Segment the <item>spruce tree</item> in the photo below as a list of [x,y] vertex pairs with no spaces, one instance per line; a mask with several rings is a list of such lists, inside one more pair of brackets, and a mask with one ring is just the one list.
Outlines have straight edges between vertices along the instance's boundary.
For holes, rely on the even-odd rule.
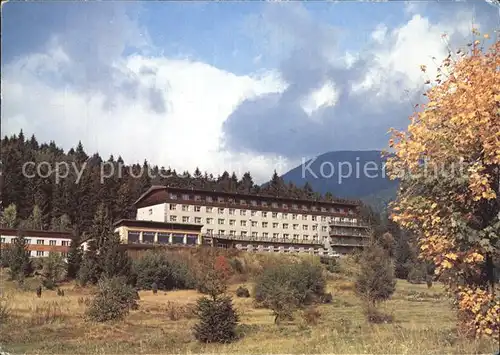
[[96,213],[95,213],[92,225],[89,231],[89,238],[94,240],[96,243],[98,251],[102,249],[106,241],[106,239],[112,237],[114,233],[112,222],[109,216],[108,209],[103,205],[105,204],[100,204],[97,209]]
[[2,218],[1,219],[2,225],[6,227],[7,228],[15,228],[17,224],[17,209],[15,204],[10,204],[3,212]]
[[87,284],[96,284],[101,276],[102,270],[100,264],[98,253],[97,244],[95,240],[91,239],[88,242],[88,247],[83,256],[81,266],[78,272],[78,279],[81,285],[85,286]]
[[72,239],[70,245],[67,260],[67,274],[68,278],[73,279],[77,278],[82,262],[83,255],[81,246],[80,245],[80,238],[76,233]]
[[102,275],[108,278],[116,277],[120,277],[122,276],[126,278],[130,277],[132,268],[132,262],[125,249],[121,247],[121,243],[118,233],[114,233],[105,238],[104,244],[100,251],[99,257],[101,263]]
[[355,282],[355,290],[359,297],[367,303],[367,305],[373,307],[390,298],[395,291],[396,280],[394,274],[394,266],[392,261],[385,250],[380,245],[373,243],[364,250],[360,259],[361,270]]
[[18,238],[13,239],[12,244],[9,249],[9,255],[10,277],[13,280],[23,281],[25,277],[30,275],[32,271],[32,267],[30,257],[30,252],[28,249],[28,244],[26,240],[21,231],[19,231],[17,237]]
[[34,205],[33,209],[31,214],[27,220],[23,221],[22,226],[24,229],[39,230],[43,230],[43,226],[42,213],[38,205]]

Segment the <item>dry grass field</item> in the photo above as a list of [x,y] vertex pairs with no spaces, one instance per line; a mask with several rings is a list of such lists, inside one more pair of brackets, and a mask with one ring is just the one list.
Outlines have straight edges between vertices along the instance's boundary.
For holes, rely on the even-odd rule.
[[413,285],[403,281],[398,281],[396,294],[384,307],[386,312],[394,315],[394,323],[373,325],[366,322],[359,302],[354,295],[351,281],[340,278],[329,282],[328,289],[334,296],[334,303],[319,306],[322,315],[317,325],[307,325],[298,311],[294,321],[277,326],[273,324],[273,318],[269,310],[253,308],[252,299],[235,298],[235,291],[238,285],[233,285],[230,290],[241,319],[239,331],[243,336],[238,342],[226,345],[207,345],[196,343],[191,334],[191,328],[195,321],[184,310],[201,295],[194,291],[175,291],[154,295],[150,292],[140,292],[140,308],[130,313],[125,320],[113,323],[97,324],[84,321],[85,300],[91,296],[91,289],[82,289],[70,284],[64,285],[65,297],[57,296],[56,292],[44,290],[42,297],[37,299],[34,291],[21,291],[8,281],[2,281],[2,291],[10,310],[10,318],[0,326],[0,342],[3,349],[11,353],[50,354],[104,354],[119,353],[124,354],[169,353],[274,353],[278,354],[331,353],[465,354],[478,353],[494,354],[498,346],[492,342],[461,339],[457,336],[455,328],[455,316],[439,285],[429,289],[424,285]]

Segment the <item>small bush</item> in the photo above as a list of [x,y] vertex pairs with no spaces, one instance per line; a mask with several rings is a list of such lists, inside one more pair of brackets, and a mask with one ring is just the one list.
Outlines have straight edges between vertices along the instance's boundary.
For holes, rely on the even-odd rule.
[[396,283],[394,272],[394,267],[386,252],[380,246],[373,244],[364,250],[360,261],[361,267],[361,271],[356,280],[355,285],[356,292],[360,298],[373,306],[390,298],[394,292]]
[[202,297],[198,300],[195,312],[200,322],[196,324],[193,329],[195,338],[199,341],[205,343],[228,343],[234,341],[236,338],[236,329],[239,319],[233,308],[231,297],[223,296],[214,299],[210,299],[206,297]]
[[321,314],[316,308],[312,307],[308,307],[303,311],[302,316],[307,325],[316,325],[318,322],[321,316]]
[[5,296],[1,295],[0,298],[0,325],[6,323],[10,317],[11,315],[11,309],[9,300]]
[[179,257],[170,256],[164,253],[156,252],[148,252],[135,262],[133,267],[136,278],[136,285],[139,289],[150,290],[155,282],[159,290],[186,289],[195,289],[197,284],[196,278],[194,273],[187,263]]
[[230,268],[229,264],[227,260],[224,256],[218,256],[213,264],[208,264],[205,271],[198,281],[198,291],[201,293],[208,294],[214,299],[218,296],[226,292],[228,283],[230,276]]
[[331,293],[327,293],[325,294],[324,294],[322,298],[322,302],[326,304],[329,304],[333,302],[333,297]]
[[274,317],[274,322],[277,326],[284,320],[293,320],[293,314],[297,307],[299,306],[300,302],[291,288],[284,285],[274,284],[269,286],[266,291],[266,295],[264,300],[262,303],[268,308],[272,310]]
[[99,281],[99,288],[96,294],[92,300],[87,310],[86,315],[89,320],[98,322],[102,322],[121,319],[128,314],[129,310],[138,308],[137,299],[138,301],[138,295],[136,290],[130,286],[126,284],[122,278],[103,279]]
[[174,302],[172,302],[168,301],[166,305],[166,310],[167,316],[170,320],[175,321],[185,318],[187,319],[191,318],[195,315],[194,312],[194,305],[190,304],[185,305]]
[[231,266],[231,267],[236,273],[240,274],[244,274],[245,272],[245,266],[243,262],[238,258],[231,258],[229,262]]
[[35,326],[47,324],[52,323],[65,318],[64,313],[61,308],[60,304],[54,301],[46,302],[40,305],[36,305],[35,307],[31,309],[29,321],[30,325]]
[[244,298],[248,298],[250,297],[250,293],[248,289],[244,287],[240,286],[236,291],[236,293],[237,297]]
[[379,324],[386,323],[392,323],[394,319],[392,315],[382,313],[376,308],[372,306],[365,307],[364,312],[364,313],[369,323]]
[[306,262],[302,262],[297,264],[282,264],[266,269],[256,281],[254,294],[257,302],[261,302],[265,307],[269,297],[277,295],[284,290],[288,290],[297,305],[300,306],[310,304],[323,296],[326,284],[326,281],[323,275],[321,266]]
[[53,279],[43,279],[42,282],[43,287],[44,287],[49,290],[54,290],[56,288],[56,284]]
[[409,272],[407,277],[407,281],[410,283],[415,284],[422,284],[426,278],[425,271],[420,265],[415,265]]
[[86,297],[79,297],[77,301],[79,305],[83,305],[88,306],[91,304],[91,299]]
[[427,275],[426,278],[426,283],[428,288],[431,288],[433,284],[432,276],[431,275]]
[[339,273],[341,269],[337,261],[337,259],[333,258],[326,258],[328,259],[323,261],[323,262],[325,265],[326,270],[330,272],[331,273]]

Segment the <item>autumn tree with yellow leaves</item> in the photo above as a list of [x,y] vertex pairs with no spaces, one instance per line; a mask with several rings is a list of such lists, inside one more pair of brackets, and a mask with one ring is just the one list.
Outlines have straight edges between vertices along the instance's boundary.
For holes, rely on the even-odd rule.
[[[500,317],[500,290],[495,272],[500,266],[500,62],[499,54],[500,43],[497,39],[487,50],[483,48],[489,37],[485,35],[482,40],[478,39],[471,43],[467,52],[451,52],[437,69],[437,77],[434,82],[427,81],[430,87],[425,94],[427,103],[416,106],[406,131],[392,130],[392,137],[389,143],[395,154],[388,159],[387,169],[391,178],[398,178],[401,182],[397,200],[392,204],[392,219],[403,227],[415,232],[418,237],[420,257],[436,265],[436,274],[456,299],[462,328],[473,331],[476,336],[485,336],[499,337]],[[479,32],[473,31],[475,38],[480,38]],[[421,66],[422,71],[427,75],[427,67]]]

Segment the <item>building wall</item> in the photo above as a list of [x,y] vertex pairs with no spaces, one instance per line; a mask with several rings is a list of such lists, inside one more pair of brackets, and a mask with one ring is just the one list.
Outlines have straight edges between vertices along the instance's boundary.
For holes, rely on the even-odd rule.
[[[312,213],[289,213],[252,210],[237,208],[227,208],[193,205],[183,202],[181,203],[167,203],[166,222],[203,224],[202,233],[224,234],[228,235],[233,234],[237,235],[258,236],[295,239],[302,240],[316,240],[321,241],[329,237],[329,217]],[[343,218],[350,221],[356,218]]]
[[[28,248],[31,257],[48,257],[50,252],[57,252],[62,253],[63,257],[66,257],[69,250],[69,247],[71,240],[70,238],[61,238],[41,237],[33,236],[26,235],[25,238],[28,244]],[[1,234],[1,240],[2,248],[6,247],[14,241],[12,240],[18,237],[14,235],[5,235]]]
[[136,220],[143,220],[163,222],[165,221],[166,205],[166,203],[160,203],[162,204],[157,204],[145,207],[139,208],[137,210]]

